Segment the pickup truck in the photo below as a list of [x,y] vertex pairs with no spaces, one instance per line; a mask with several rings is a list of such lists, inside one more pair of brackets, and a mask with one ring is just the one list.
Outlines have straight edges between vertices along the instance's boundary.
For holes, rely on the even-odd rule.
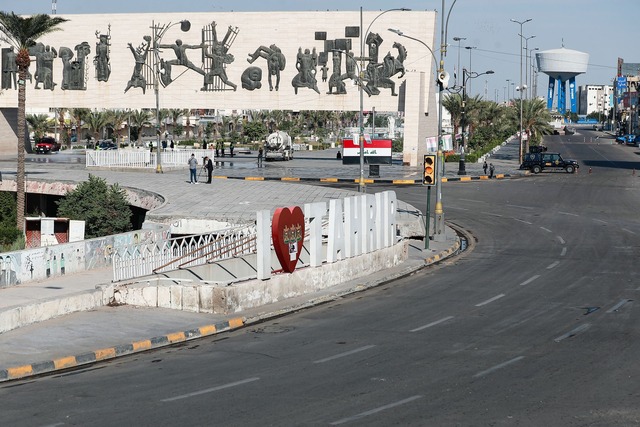
[[56,152],[60,150],[60,144],[52,137],[42,137],[37,141],[35,148],[35,152],[39,154],[47,154],[52,152]]
[[532,173],[537,174],[546,169],[554,170],[564,170],[568,173],[574,173],[580,167],[577,161],[570,159],[563,159],[559,153],[540,152],[536,153],[526,153],[524,159],[520,167],[521,170],[530,170]]

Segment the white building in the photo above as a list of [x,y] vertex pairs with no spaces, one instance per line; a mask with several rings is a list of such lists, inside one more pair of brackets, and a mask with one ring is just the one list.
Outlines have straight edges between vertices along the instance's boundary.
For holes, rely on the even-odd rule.
[[588,85],[579,87],[579,108],[578,115],[588,115],[592,113],[600,113],[604,119],[608,118],[609,111],[613,106],[613,87],[608,85]]

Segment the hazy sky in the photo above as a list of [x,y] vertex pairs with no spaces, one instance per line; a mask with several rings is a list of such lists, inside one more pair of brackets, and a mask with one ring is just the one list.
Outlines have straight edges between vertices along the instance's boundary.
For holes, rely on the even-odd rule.
[[[577,77],[577,84],[611,84],[616,72],[617,58],[621,57],[627,62],[640,62],[640,52],[638,45],[640,6],[640,0],[494,0],[457,0],[451,10],[448,27],[448,50],[444,68],[452,75],[460,57],[461,66],[477,72],[493,70],[494,74],[480,77],[469,82],[470,94],[486,94],[489,100],[503,101],[506,94],[507,79],[515,83],[510,92],[513,98],[513,88],[520,84],[520,25],[509,20],[524,21],[531,18],[523,27],[523,37],[536,36],[527,40],[529,49],[538,48],[542,51],[563,47],[588,53],[590,57],[587,73]],[[382,10],[404,7],[416,10],[441,10],[443,0],[370,0],[364,1],[342,0],[263,0],[223,1],[199,0],[187,1],[165,0],[56,0],[57,14],[90,13],[274,11],[335,10]],[[21,14],[52,13],[52,0],[0,0],[0,10]],[[407,39],[405,45],[410,53],[408,59],[425,57],[429,52],[422,52],[425,48]],[[549,78],[539,73],[537,95],[544,95]],[[453,0],[445,0],[445,13],[450,10]],[[467,38],[460,42],[460,50],[453,37]],[[437,36],[439,41],[440,31],[440,18],[439,14]],[[464,49],[465,45],[476,49]]]

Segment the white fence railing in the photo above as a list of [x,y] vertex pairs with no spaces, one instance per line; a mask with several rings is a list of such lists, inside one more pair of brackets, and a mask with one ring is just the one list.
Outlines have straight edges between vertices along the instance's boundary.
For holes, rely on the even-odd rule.
[[[116,150],[86,150],[86,167],[143,168],[148,168],[155,169],[157,164],[157,152],[153,152],[143,149],[120,149]],[[206,155],[214,161],[215,150],[193,149],[181,149],[179,150],[165,150],[161,152],[161,165],[169,167],[182,167],[187,168],[188,159],[194,154],[198,161],[200,168],[203,164],[203,159]]]
[[113,254],[113,281],[118,281],[136,278],[164,271],[204,264],[229,258],[256,253],[256,229],[255,224],[241,227],[186,237],[177,237],[169,239],[165,243],[132,245],[118,249]]

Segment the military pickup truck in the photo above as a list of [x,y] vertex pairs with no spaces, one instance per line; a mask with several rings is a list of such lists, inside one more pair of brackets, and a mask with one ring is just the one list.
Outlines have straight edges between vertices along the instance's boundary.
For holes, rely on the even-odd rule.
[[574,173],[580,167],[577,161],[570,159],[563,159],[559,153],[541,152],[526,154],[520,167],[521,170],[529,170],[536,175],[544,170],[564,170],[568,173]]

